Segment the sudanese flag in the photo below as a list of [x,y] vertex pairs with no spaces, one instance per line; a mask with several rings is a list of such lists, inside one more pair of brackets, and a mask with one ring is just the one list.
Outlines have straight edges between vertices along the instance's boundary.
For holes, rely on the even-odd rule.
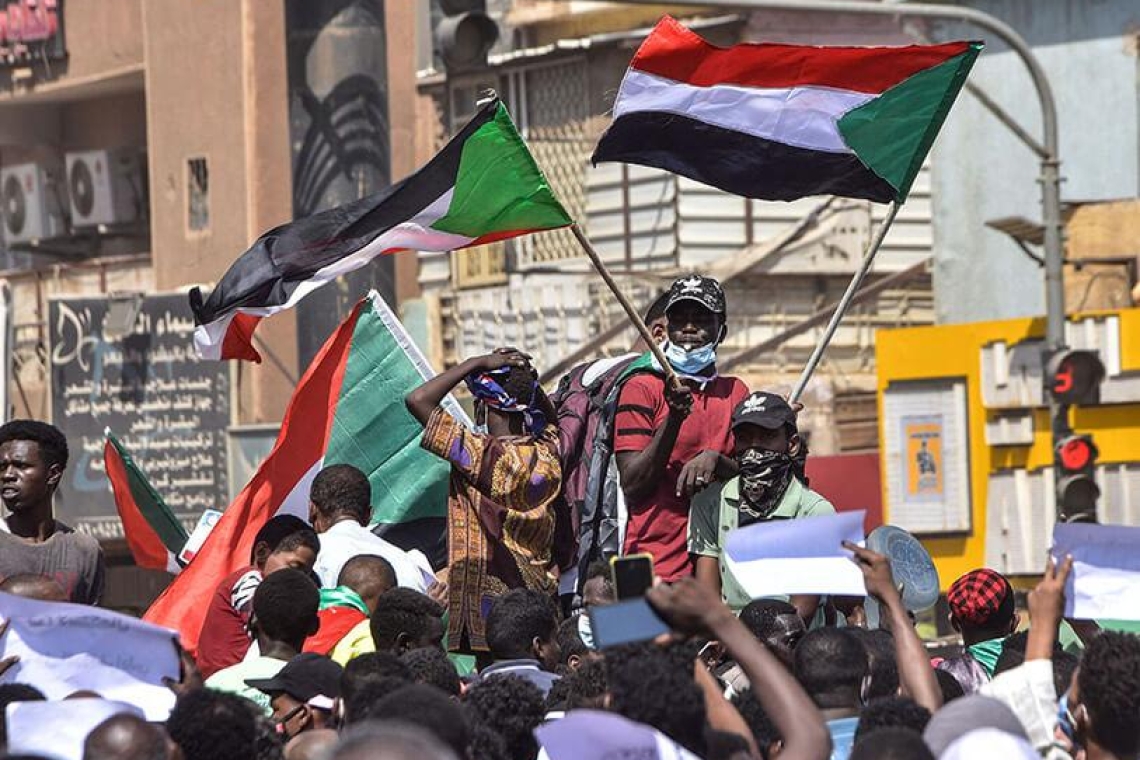
[[718,48],[666,15],[639,47],[621,84],[613,109],[614,121],[599,141],[592,162],[618,161],[659,168],[749,198],[790,201],[806,196],[827,194],[885,202],[903,202],[939,130],[983,45],[979,42],[953,42],[939,45],[895,47],[827,47],[774,44],[747,44]]
[[125,537],[136,564],[140,567],[178,574],[182,568],[177,558],[189,538],[186,531],[119,440],[108,427],[104,432],[105,438],[104,455],[105,471],[110,482],[117,510],[123,525]]
[[261,318],[294,307],[302,298],[338,276],[359,269],[378,256],[403,250],[448,251],[569,225],[574,222],[559,203],[501,102],[496,97],[483,105],[473,119],[421,170],[380,193],[282,225],[262,235],[229,269],[206,298],[196,287],[189,294],[196,323],[195,344],[201,358],[261,360],[252,343],[253,332]]
[[[210,600],[220,580],[247,564],[259,530],[273,516],[288,513],[307,520],[311,482],[324,466],[349,463],[368,475],[373,495],[372,530],[403,550],[418,550],[429,556],[445,556],[446,522],[449,464],[419,447],[423,428],[405,407],[405,396],[434,374],[390,308],[375,291],[362,299],[327,341],[298,383],[283,418],[278,439],[249,482],[226,509],[197,554],[143,616],[145,620],[180,631],[182,646],[194,653]],[[443,404],[457,419],[467,420],[460,406],[449,396]]]

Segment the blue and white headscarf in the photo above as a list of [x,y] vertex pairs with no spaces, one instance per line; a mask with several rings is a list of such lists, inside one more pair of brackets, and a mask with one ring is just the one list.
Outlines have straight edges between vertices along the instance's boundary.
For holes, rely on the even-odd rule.
[[537,434],[545,427],[546,421],[543,413],[533,406],[538,387],[537,381],[532,381],[529,399],[525,402],[509,394],[500,383],[508,377],[512,367],[504,367],[499,369],[468,375],[465,380],[468,389],[476,399],[501,412],[523,414],[527,431],[532,434]]

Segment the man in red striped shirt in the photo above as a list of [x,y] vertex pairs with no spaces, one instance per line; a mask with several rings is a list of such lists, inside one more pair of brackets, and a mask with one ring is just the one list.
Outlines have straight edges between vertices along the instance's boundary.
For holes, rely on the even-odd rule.
[[715,279],[694,275],[677,280],[670,288],[666,309],[668,339],[662,350],[682,381],[682,387],[671,388],[660,373],[646,372],[631,377],[621,389],[615,421],[615,448],[617,463],[629,514],[622,553],[646,552],[654,556],[656,573],[668,582],[693,574],[693,565],[686,546],[690,497],[716,480],[725,480],[736,474],[731,427],[732,409],[750,393],[739,378],[719,376],[716,367],[716,349],[726,334],[726,304],[723,289]]

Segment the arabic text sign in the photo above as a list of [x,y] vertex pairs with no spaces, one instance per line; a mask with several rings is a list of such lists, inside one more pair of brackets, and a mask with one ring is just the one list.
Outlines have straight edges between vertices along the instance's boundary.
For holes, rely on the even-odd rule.
[[171,294],[146,297],[130,334],[112,341],[103,334],[108,307],[107,298],[56,299],[49,303],[52,420],[67,436],[73,453],[59,490],[60,518],[100,538],[121,538],[122,530],[105,473],[103,458],[103,429],[109,426],[145,473],[172,511],[190,529],[205,509],[222,509],[228,504],[227,459],[227,429],[230,419],[229,368],[225,362],[200,362],[192,346],[193,321],[185,294]]
[[59,59],[66,55],[63,36],[63,17],[62,0],[0,0],[0,68],[24,63],[32,58],[49,59]]

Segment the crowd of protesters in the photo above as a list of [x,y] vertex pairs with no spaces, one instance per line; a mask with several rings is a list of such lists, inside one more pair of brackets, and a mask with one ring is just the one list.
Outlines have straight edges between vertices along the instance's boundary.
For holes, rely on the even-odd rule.
[[[717,281],[693,275],[677,281],[646,315],[681,383],[671,384],[647,355],[603,368],[611,373],[612,461],[619,484],[616,552],[651,554],[660,580],[644,596],[672,633],[644,642],[599,649],[589,612],[617,602],[602,539],[586,537],[568,485],[584,465],[580,449],[565,443],[565,393],[552,402],[537,384],[528,356],[513,348],[465,361],[407,395],[407,410],[424,425],[423,447],[450,463],[447,564],[433,569],[424,554],[399,548],[367,529],[374,496],[367,475],[348,464],[325,467],[311,483],[308,520],[280,514],[261,526],[245,566],[218,580],[195,651],[183,653],[174,709],[161,725],[126,714],[110,718],[86,736],[83,758],[213,760],[296,759],[536,760],[543,728],[588,710],[617,715],[660,732],[676,750],[656,757],[901,760],[1046,757],[1127,760],[1140,759],[1140,637],[1062,619],[1071,559],[1050,560],[1020,615],[1009,579],[985,567],[963,575],[948,588],[950,623],[963,639],[960,654],[932,661],[882,554],[846,543],[864,577],[865,598],[750,598],[722,558],[727,532],[757,522],[806,518],[835,512],[804,478],[806,447],[788,402],[716,372],[716,348],[725,337],[727,304]],[[99,602],[105,580],[99,543],[53,519],[52,496],[68,463],[67,441],[56,428],[33,420],[0,425],[0,592],[48,601]],[[37,685],[12,679],[9,660],[0,662],[0,706],[45,699]],[[446,413],[440,402],[462,382],[476,399],[475,430]],[[879,606],[879,627],[862,628],[866,598]],[[579,757],[646,757],[641,754],[590,754],[586,741]]]

